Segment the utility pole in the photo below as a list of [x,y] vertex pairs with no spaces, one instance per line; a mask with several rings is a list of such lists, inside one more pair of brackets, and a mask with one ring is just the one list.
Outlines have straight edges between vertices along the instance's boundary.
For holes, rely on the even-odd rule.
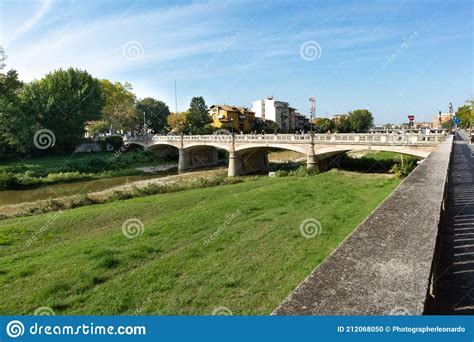
[[176,79],[175,82],[175,111],[176,115],[178,113],[177,98],[177,90]]

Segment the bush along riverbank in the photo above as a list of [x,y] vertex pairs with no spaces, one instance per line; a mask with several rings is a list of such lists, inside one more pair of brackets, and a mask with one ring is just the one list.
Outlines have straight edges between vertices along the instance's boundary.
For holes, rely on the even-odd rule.
[[0,166],[0,190],[15,190],[33,188],[45,185],[80,181],[113,177],[136,175],[145,173],[136,167],[156,165],[167,162],[167,160],[155,158],[152,153],[137,150],[132,152],[120,154],[118,157],[112,152],[84,153],[78,153],[68,158],[61,156],[51,156],[20,161],[10,161]]

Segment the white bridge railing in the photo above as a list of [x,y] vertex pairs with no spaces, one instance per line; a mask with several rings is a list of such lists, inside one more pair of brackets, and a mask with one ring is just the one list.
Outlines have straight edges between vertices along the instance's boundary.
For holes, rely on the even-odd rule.
[[[185,142],[210,142],[231,143],[234,138],[234,143],[271,143],[306,144],[311,143],[311,134],[298,135],[292,134],[259,134],[255,135],[243,134],[235,134],[233,138],[232,134],[218,134],[216,135],[158,135],[148,136],[142,135],[129,138],[125,141],[144,142],[148,144],[156,142],[178,142],[182,140]],[[342,133],[340,134],[314,134],[314,144],[359,144],[382,145],[386,144],[395,145],[424,145],[428,146],[437,145],[446,139],[446,134],[370,134]]]

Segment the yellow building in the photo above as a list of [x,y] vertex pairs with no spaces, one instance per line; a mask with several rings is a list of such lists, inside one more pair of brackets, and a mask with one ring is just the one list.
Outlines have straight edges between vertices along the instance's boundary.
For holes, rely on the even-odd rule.
[[209,109],[209,113],[211,116],[213,121],[211,125],[216,128],[220,128],[225,129],[232,130],[232,126],[235,133],[240,133],[241,131],[245,133],[249,132],[254,128],[255,118],[255,113],[243,107],[232,106],[226,105],[212,105]]

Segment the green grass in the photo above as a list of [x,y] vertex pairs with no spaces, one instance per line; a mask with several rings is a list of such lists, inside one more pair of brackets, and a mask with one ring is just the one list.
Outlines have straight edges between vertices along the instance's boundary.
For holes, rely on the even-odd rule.
[[[226,306],[235,314],[269,314],[399,183],[398,179],[384,175],[357,174],[333,170],[329,172],[306,177],[264,178],[236,184],[164,194],[91,206],[43,215],[4,220],[0,229],[0,314],[32,314],[37,307],[49,306],[58,314],[210,314],[215,307]],[[130,239],[122,235],[122,223],[129,218],[137,218],[145,225],[142,236]],[[309,239],[302,236],[299,229],[300,223],[309,217],[321,221],[322,231],[320,235]],[[209,242],[211,235],[216,238]]]

